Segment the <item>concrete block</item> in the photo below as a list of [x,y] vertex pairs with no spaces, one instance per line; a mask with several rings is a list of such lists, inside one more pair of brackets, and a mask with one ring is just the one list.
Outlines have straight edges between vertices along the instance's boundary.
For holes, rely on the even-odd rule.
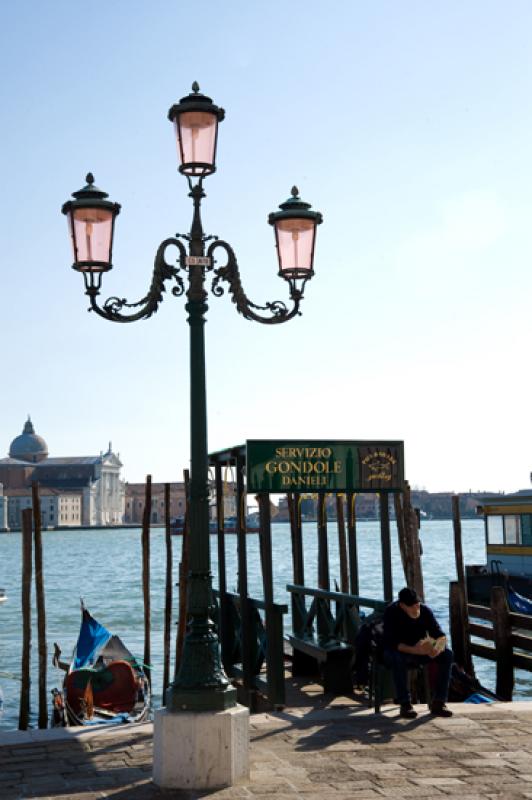
[[247,708],[238,705],[225,711],[182,712],[170,713],[164,707],[155,712],[154,729],[153,781],[161,788],[208,789],[229,786],[249,776],[249,712]]

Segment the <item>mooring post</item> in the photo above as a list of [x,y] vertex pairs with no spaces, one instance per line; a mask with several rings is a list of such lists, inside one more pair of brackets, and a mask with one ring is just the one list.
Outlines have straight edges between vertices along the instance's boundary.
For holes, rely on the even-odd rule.
[[474,677],[474,666],[471,652],[470,643],[467,584],[465,575],[462,544],[462,534],[459,501],[459,495],[452,495],[452,509],[454,538],[455,558],[457,577],[457,581],[459,588],[459,593],[457,610],[459,610],[460,618],[460,626],[462,633],[461,637],[462,641],[461,650],[462,661],[459,661],[455,652],[455,660],[462,665],[465,671]]
[[230,666],[229,659],[229,648],[227,594],[226,571],[225,536],[224,491],[222,477],[222,465],[216,462],[215,470],[216,509],[217,525],[218,578],[219,586],[219,622],[220,628],[219,635],[221,650],[221,658],[225,669],[228,670]]
[[356,533],[356,494],[350,491],[347,495],[347,524],[348,538],[349,560],[350,593],[357,596],[359,595],[358,563]]
[[34,534],[35,582],[35,590],[37,617],[39,672],[38,685],[38,727],[45,730],[48,725],[47,690],[46,684],[47,668],[46,621],[43,570],[42,539],[41,510],[38,483],[32,481],[32,499]]
[[275,647],[276,631],[274,615],[274,603],[273,580],[271,525],[270,496],[266,493],[260,493],[256,498],[259,506],[260,526],[259,534],[260,540],[260,551],[263,582],[263,591],[265,607],[266,653],[268,696],[272,703],[278,692],[276,680],[280,670],[276,668],[279,658],[283,660],[282,643],[280,652],[276,652]]
[[512,632],[511,624],[505,589],[495,585],[491,590],[491,608],[493,616],[493,625],[496,656],[496,694],[504,700],[511,701],[514,687],[514,678]]
[[318,588],[328,591],[330,591],[329,559],[328,552],[327,525],[326,502],[326,494],[318,494],[317,513],[318,539]]
[[393,588],[392,573],[391,550],[390,524],[389,513],[389,498],[387,492],[379,492],[380,514],[381,540],[382,562],[383,585],[384,599],[390,603],[393,599]]
[[236,456],[237,521],[238,559],[238,587],[240,599],[241,629],[243,688],[245,701],[250,710],[254,710],[256,702],[256,692],[252,683],[251,654],[251,624],[248,594],[247,559],[246,524],[246,517],[244,483],[245,462],[242,456]]
[[21,689],[19,712],[19,730],[24,730],[28,728],[30,708],[30,661],[31,639],[31,588],[32,566],[32,508],[22,510],[22,592],[21,596],[22,616],[22,638]]
[[165,482],[164,489],[165,517],[165,542],[166,564],[165,587],[164,631],[163,681],[162,696],[162,703],[164,706],[165,700],[165,693],[170,681],[170,655],[171,633],[172,593],[172,549],[170,515],[170,484]]
[[289,512],[291,536],[293,572],[293,583],[297,585],[304,585],[304,558],[302,538],[302,527],[301,520],[300,499],[298,495],[291,494],[287,494],[287,499]]
[[144,670],[151,687],[151,632],[150,627],[151,619],[150,596],[150,543],[151,497],[151,474],[146,477],[145,494],[145,501],[143,519],[141,540],[142,548],[142,579],[144,611]]
[[345,528],[344,503],[344,494],[336,494],[336,501],[337,526],[338,532],[339,559],[340,567],[340,588],[343,593],[349,593],[347,551]]
[[178,623],[176,641],[175,670],[175,675],[177,675],[181,661],[186,631],[187,623],[188,591],[188,580],[190,545],[190,518],[189,505],[190,483],[190,472],[186,468],[183,473],[184,475],[185,497],[185,514],[182,534],[181,551],[181,557],[179,567],[179,598]]

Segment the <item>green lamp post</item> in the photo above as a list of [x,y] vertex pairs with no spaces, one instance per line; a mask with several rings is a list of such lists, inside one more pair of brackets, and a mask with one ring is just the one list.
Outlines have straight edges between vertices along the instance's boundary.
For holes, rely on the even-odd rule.
[[[185,295],[190,329],[190,423],[191,445],[190,483],[190,564],[188,604],[189,620],[181,664],[166,694],[167,711],[215,711],[230,708],[236,704],[236,694],[222,668],[218,639],[212,619],[212,577],[210,569],[208,463],[204,328],[208,294],[205,283],[212,276],[211,291],[214,296],[223,296],[225,282],[239,313],[247,319],[266,324],[282,324],[298,314],[306,281],[312,277],[316,230],[323,217],[299,198],[297,188],[293,188],[291,197],[269,216],[269,223],[274,226],[279,264],[279,275],[288,281],[291,307],[279,300],[260,306],[250,301],[244,292],[234,250],[224,241],[204,234],[200,211],[204,178],[215,172],[218,125],[225,113],[200,91],[195,82],[190,93],[168,111],[168,117],[174,123],[179,161],[179,171],[186,176],[193,205],[191,232],[164,239],[156,253],[151,285],[147,294],[139,302],[131,303],[117,297],[110,297],[100,305],[98,301],[103,273],[111,270],[114,223],[121,206],[108,200],[108,195],[96,186],[92,174],[87,174],[87,184],[62,206],[62,211],[68,218],[73,251],[73,268],[83,273],[91,310],[110,321],[125,323],[147,318],[157,311],[162,301],[165,281],[171,281],[173,296]],[[166,253],[171,246],[177,250],[176,263],[168,263]],[[217,267],[214,256],[220,250],[225,253],[225,264]]]

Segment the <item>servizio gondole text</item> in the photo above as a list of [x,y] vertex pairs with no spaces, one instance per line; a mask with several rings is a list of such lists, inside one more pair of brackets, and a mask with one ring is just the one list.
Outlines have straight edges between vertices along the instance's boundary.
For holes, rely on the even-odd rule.
[[301,486],[312,487],[328,486],[328,476],[341,473],[342,469],[342,461],[332,459],[332,449],[328,447],[289,447],[287,448],[276,448],[275,452],[278,460],[268,461],[265,466],[266,472],[270,475],[280,474],[281,484],[284,487],[297,487]]

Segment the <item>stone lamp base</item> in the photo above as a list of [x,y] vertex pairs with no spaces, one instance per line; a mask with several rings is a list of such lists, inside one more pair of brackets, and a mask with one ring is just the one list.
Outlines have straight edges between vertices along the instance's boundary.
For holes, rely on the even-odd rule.
[[249,777],[249,711],[245,706],[237,705],[229,709],[221,711],[185,712],[169,712],[164,708],[156,710],[154,718],[153,782],[161,788],[206,789],[226,787]]

